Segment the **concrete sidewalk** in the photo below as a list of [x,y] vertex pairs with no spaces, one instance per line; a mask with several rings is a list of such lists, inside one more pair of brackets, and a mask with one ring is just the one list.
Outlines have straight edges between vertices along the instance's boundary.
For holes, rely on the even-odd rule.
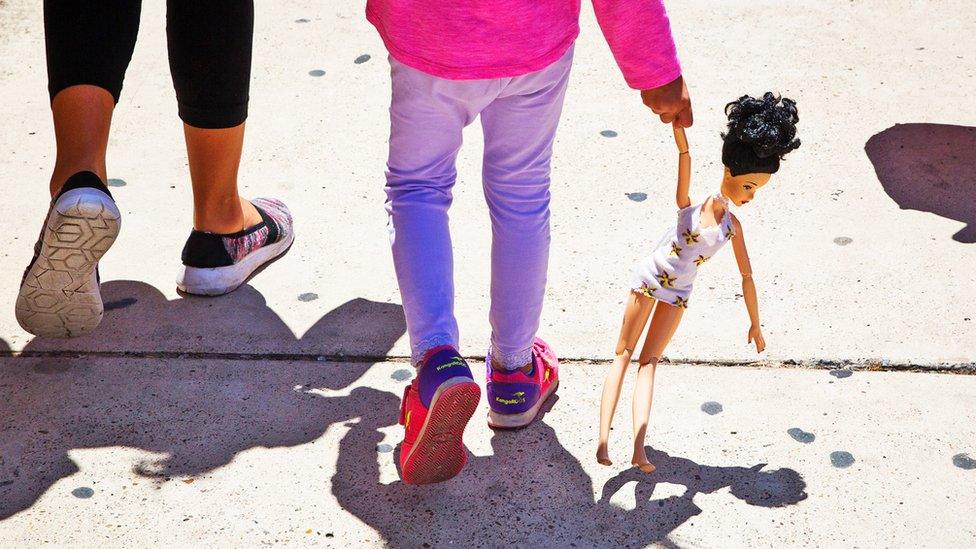
[[[593,459],[600,385],[619,327],[630,266],[672,221],[676,156],[670,135],[624,86],[587,3],[554,160],[552,260],[542,334],[565,360],[560,398],[542,421],[519,433],[490,433],[480,411],[468,432],[471,465],[455,481],[418,490],[401,486],[395,467],[398,398],[412,373],[382,207],[390,85],[385,50],[363,15],[364,3],[258,2],[249,127],[240,183],[248,195],[281,197],[295,213],[297,240],[290,253],[232,295],[213,299],[181,298],[174,289],[180,251],[191,224],[189,178],[165,52],[164,1],[145,0],[139,39],[114,118],[109,157],[109,182],[123,212],[122,236],[100,264],[107,316],[94,335],[65,341],[31,339],[13,319],[14,299],[46,208],[54,142],[48,105],[40,2],[0,0],[0,169],[7,191],[0,218],[0,431],[0,546],[57,545],[105,546],[302,544],[406,546],[464,544],[731,546],[970,546],[976,544],[971,508],[976,486],[976,376],[874,371],[883,368],[975,370],[976,359],[976,104],[971,99],[976,80],[976,12],[963,0],[910,4],[829,1],[784,7],[782,2],[669,2],[674,30],[695,104],[693,196],[718,187],[723,104],[742,94],[775,90],[799,102],[801,146],[756,201],[740,211],[757,279],[767,352],[758,357],[746,341],[748,322],[732,254],[709,264],[661,370],[649,439],[659,471],[647,478],[626,469],[630,395],[622,399],[612,452],[620,467],[600,467]],[[465,355],[483,356],[487,340],[489,222],[480,187],[481,132],[476,123],[465,133],[452,218],[456,253],[457,311]],[[782,368],[783,364],[832,365],[842,370]]]
[[[973,174],[976,118],[973,12],[967,2],[920,2],[908,7],[834,1],[783,8],[776,2],[713,3],[695,0],[671,7],[673,26],[696,107],[696,126],[689,132],[694,160],[693,196],[702,196],[718,187],[724,103],[742,94],[776,90],[799,101],[802,145],[759,199],[740,211],[754,266],[768,351],[760,358],[746,342],[748,321],[731,252],[711,263],[696,285],[694,300],[667,354],[679,361],[817,360],[970,366],[976,359],[976,247]],[[283,330],[312,354],[370,354],[369,341],[314,341],[304,336],[324,314],[355,298],[399,302],[385,224],[382,186],[388,128],[389,71],[380,39],[364,19],[362,2],[331,5],[291,1],[258,4],[251,106],[241,180],[246,194],[281,196],[295,211],[297,239],[292,251],[251,283],[280,321],[281,330],[231,335],[211,331],[208,307],[233,309],[236,298],[191,305],[173,304],[180,251],[191,225],[190,199],[184,147],[165,54],[163,1],[146,1],[139,38],[114,121],[108,173],[123,214],[122,236],[100,264],[103,280],[147,285],[189,317],[161,323],[166,314],[122,291],[112,294],[119,307],[143,307],[127,318],[124,339],[111,341],[112,349],[276,353]],[[677,159],[669,130],[654,119],[622,81],[589,8],[585,6],[573,77],[555,149],[553,180],[553,239],[550,281],[542,333],[564,357],[607,359],[618,331],[630,266],[674,219],[673,190]],[[0,231],[9,236],[0,250],[0,337],[15,351],[29,345],[12,314],[14,297],[45,211],[54,143],[48,106],[40,5],[26,0],[6,0],[0,12],[0,151],[0,170],[13,194],[0,204]],[[480,185],[481,132],[476,123],[466,133],[453,212],[458,314],[465,353],[483,355],[487,340],[488,219]],[[91,337],[40,346],[81,351],[100,349],[105,338]],[[389,350],[394,357],[408,354],[405,338]]]
[[971,506],[976,487],[976,376],[862,371],[849,376],[814,370],[667,365],[660,369],[648,440],[658,471],[648,476],[628,468],[631,388],[628,383],[611,440],[611,456],[620,465],[601,467],[594,459],[601,366],[566,363],[558,400],[541,421],[520,432],[490,432],[484,420],[484,403],[467,431],[470,464],[455,480],[419,489],[402,485],[397,474],[394,451],[403,431],[397,424],[399,396],[412,373],[405,364],[251,360],[18,358],[0,368],[0,388],[12,410],[0,417],[0,545],[145,546],[255,546],[262,544],[356,546],[386,543],[395,546],[640,546],[656,543],[671,547],[901,546],[966,547],[976,542]]

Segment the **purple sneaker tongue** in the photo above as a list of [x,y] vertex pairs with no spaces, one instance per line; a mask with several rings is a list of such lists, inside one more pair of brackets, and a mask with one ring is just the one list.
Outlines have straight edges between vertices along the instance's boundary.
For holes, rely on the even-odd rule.
[[419,368],[417,376],[419,396],[424,407],[429,408],[434,395],[439,387],[447,380],[458,377],[464,377],[473,380],[470,370],[467,364],[455,349],[448,347],[429,356]]

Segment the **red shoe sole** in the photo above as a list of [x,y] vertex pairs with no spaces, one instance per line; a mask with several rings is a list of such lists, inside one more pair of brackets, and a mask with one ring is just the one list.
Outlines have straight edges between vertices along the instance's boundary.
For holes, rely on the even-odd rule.
[[480,397],[480,388],[475,382],[463,382],[445,389],[440,394],[435,396],[423,427],[409,454],[402,465],[402,480],[408,484],[420,485],[444,481],[454,477],[462,470],[467,460],[462,438],[464,430],[477,407]]

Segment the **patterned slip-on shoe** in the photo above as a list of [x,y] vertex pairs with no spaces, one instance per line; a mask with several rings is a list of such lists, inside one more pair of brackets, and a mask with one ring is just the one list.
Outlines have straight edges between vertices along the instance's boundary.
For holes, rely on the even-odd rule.
[[72,337],[89,333],[97,327],[103,317],[103,305],[99,289],[98,262],[116,240],[120,229],[121,215],[108,189],[96,174],[87,171],[75,174],[67,180],[52,202],[39,238],[34,248],[34,256],[24,273],[15,306],[16,319],[23,329],[38,336],[55,337]]
[[453,478],[462,470],[468,458],[462,440],[464,430],[473,414],[480,399],[480,388],[473,380],[469,366],[452,346],[443,346],[430,350],[420,364],[417,376],[405,390],[401,405],[400,422],[406,429],[400,451],[400,466],[402,479],[405,483],[417,485],[439,482]]
[[487,392],[489,403],[488,423],[491,428],[502,429],[513,429],[527,426],[536,418],[542,406],[551,395],[555,393],[559,383],[558,374],[558,360],[552,350],[543,340],[536,338],[532,350],[532,370],[528,373],[518,370],[504,372],[492,369],[490,356],[486,359],[487,373]]
[[273,199],[259,198],[251,201],[262,218],[262,222],[239,232],[230,234],[219,234],[193,230],[186,243],[182,253],[183,270],[177,280],[177,287],[188,294],[214,296],[228,293],[239,287],[258,269],[284,254],[290,247],[294,239],[293,221],[289,210],[282,202]]

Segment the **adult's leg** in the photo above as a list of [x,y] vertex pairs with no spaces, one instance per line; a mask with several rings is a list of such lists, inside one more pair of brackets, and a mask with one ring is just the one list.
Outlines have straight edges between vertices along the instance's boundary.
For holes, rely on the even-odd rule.
[[428,349],[443,345],[458,346],[458,329],[454,311],[453,257],[448,222],[448,209],[452,201],[452,189],[456,179],[455,159],[462,142],[462,128],[471,123],[490,98],[494,85],[486,81],[452,81],[433,77],[391,59],[392,71],[391,129],[386,189],[392,250],[415,364]]
[[550,236],[549,187],[552,146],[562,107],[572,59],[571,50],[559,60],[543,70],[512,79],[501,95],[482,112],[485,146],[483,169],[484,192],[489,208],[493,232],[491,300],[489,318],[492,328],[491,354],[493,368],[513,370],[530,364],[533,341],[539,326],[546,284]]
[[50,182],[50,195],[55,196],[69,177],[83,171],[93,172],[104,182],[106,178],[105,159],[113,108],[119,99],[125,72],[131,57],[138,31],[141,2],[137,0],[94,0],[83,2],[55,0],[44,0],[45,39],[48,77],[57,148],[55,165]]
[[250,202],[239,196],[237,182],[244,135],[244,124],[247,114],[254,16],[253,0],[169,0],[167,4],[167,32],[170,66],[181,118],[183,122],[194,198],[194,228],[200,231],[222,234],[234,233],[261,223],[262,217]]
[[57,152],[49,187],[52,199],[30,263],[24,273],[15,306],[16,319],[25,330],[38,336],[71,337],[90,332],[99,324],[103,314],[97,267],[99,260],[113,244],[119,230],[121,216],[107,188],[105,159],[112,113],[121,91],[124,74],[133,50],[139,24],[140,2],[124,0],[94,0],[87,2],[48,0],[44,3],[45,40],[50,93]]

